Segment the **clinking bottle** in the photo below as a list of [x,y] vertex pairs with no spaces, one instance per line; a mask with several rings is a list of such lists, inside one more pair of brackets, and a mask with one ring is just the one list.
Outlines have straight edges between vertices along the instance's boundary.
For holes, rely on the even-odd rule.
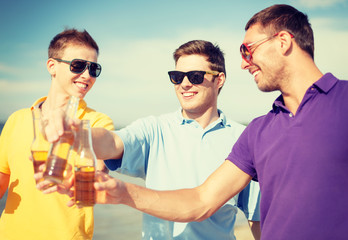
[[34,169],[35,174],[39,171],[39,166],[44,163],[46,162],[48,153],[50,147],[50,143],[46,140],[41,132],[40,126],[41,122],[41,109],[39,108],[33,108],[32,111],[33,122],[34,136],[31,146],[31,150]]
[[72,145],[74,141],[74,134],[70,128],[68,128],[68,122],[75,117],[79,102],[79,97],[71,96],[65,112],[66,114],[64,120],[64,134],[60,137],[58,141],[52,143],[51,147],[46,164],[46,168],[43,175],[44,179],[50,180],[53,184],[62,182],[64,178],[64,171],[65,171],[69,155]]
[[82,207],[93,206],[95,203],[95,197],[94,184],[95,178],[96,158],[95,154],[93,150],[91,134],[90,121],[88,120],[82,120],[78,137],[75,141],[79,146],[76,155],[74,163],[75,180],[74,184],[75,189],[74,198],[77,206]]

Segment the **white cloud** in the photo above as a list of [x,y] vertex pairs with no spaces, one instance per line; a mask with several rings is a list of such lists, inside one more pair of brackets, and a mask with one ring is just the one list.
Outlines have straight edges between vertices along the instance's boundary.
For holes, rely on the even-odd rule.
[[38,93],[39,92],[43,92],[47,93],[48,91],[50,82],[48,81],[45,82],[41,81],[27,81],[23,82],[4,80],[5,79],[0,79],[0,95],[9,95],[14,94],[14,96],[18,94],[25,93],[33,93],[34,95]]
[[0,70],[2,73],[3,74],[9,74],[13,75],[13,74],[17,73],[18,69],[12,66],[6,65],[8,64],[0,63]]

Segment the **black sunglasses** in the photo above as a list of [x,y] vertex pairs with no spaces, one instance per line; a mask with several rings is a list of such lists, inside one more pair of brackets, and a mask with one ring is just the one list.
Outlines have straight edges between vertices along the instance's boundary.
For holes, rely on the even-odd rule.
[[219,72],[215,71],[191,71],[187,72],[175,71],[170,71],[168,72],[170,79],[170,81],[174,84],[181,84],[185,76],[187,76],[188,80],[193,84],[201,84],[204,80],[204,75],[206,74],[210,74],[215,76],[219,75]]
[[85,60],[79,59],[74,59],[71,61],[64,60],[56,58],[52,58],[60,62],[62,62],[70,64],[70,71],[77,74],[84,72],[88,65],[88,67],[89,73],[91,77],[97,77],[100,75],[101,71],[102,68],[100,64],[93,62]]

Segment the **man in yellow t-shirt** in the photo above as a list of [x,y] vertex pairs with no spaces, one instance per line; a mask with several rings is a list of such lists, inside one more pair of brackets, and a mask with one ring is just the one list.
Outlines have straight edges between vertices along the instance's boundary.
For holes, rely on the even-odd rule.
[[[83,99],[94,84],[101,71],[101,67],[97,62],[99,47],[87,31],[78,31],[74,29],[67,29],[54,37],[49,46],[47,68],[51,76],[51,85],[47,97],[38,99],[30,108],[18,110],[9,117],[2,131],[0,138],[0,199],[8,189],[6,205],[0,219],[0,240],[22,239],[49,240],[55,239],[59,240],[72,239],[92,239],[93,233],[93,207],[77,208],[70,208],[65,205],[69,197],[57,193],[46,195],[36,189],[33,166],[29,159],[31,143],[34,135],[31,108],[40,108],[43,114],[57,108],[64,108],[70,96],[75,96],[81,98],[76,116],[80,119],[89,119],[92,127],[102,127],[110,130],[114,128],[112,120],[107,115],[98,112],[88,107]],[[103,161],[98,161],[97,169],[104,169]]]

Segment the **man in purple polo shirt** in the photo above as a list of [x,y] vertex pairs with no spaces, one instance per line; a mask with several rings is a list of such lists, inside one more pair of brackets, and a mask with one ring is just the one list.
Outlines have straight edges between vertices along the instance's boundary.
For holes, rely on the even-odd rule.
[[316,66],[313,59],[314,46],[313,33],[306,15],[287,5],[275,5],[258,13],[251,18],[245,27],[246,33],[241,49],[243,69],[247,70],[252,74],[259,89],[266,92],[278,90],[282,93],[275,101],[271,110],[267,115],[254,119],[243,133],[227,159],[243,171],[260,182],[261,192],[261,222],[263,239],[347,239],[348,207],[348,82],[339,80],[330,73],[323,75]]
[[[123,182],[104,174],[102,181],[94,185],[98,191],[97,202],[104,204],[125,204],[157,217],[174,221],[201,221],[212,215],[230,198],[237,194],[253,179],[259,180],[261,189],[261,239],[274,240],[308,240],[347,239],[348,209],[348,81],[339,80],[330,73],[323,75],[314,63],[314,43],[312,29],[305,14],[288,5],[274,5],[254,15],[247,24],[244,42],[240,48],[243,59],[242,68],[251,72],[259,89],[266,92],[278,90],[282,93],[274,102],[272,110],[266,115],[257,118],[250,123],[233,148],[226,161],[199,187],[172,191],[157,191]],[[111,147],[114,141],[106,141],[106,137],[95,129],[93,133],[93,142],[97,155],[107,152],[108,143]],[[104,141],[104,146],[98,144]]]

